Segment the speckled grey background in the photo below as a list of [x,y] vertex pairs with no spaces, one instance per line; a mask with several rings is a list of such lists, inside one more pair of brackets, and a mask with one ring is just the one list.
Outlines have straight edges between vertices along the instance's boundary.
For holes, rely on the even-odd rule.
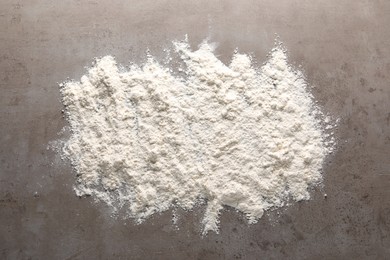
[[[0,5],[0,259],[390,259],[390,30],[390,0],[297,0],[219,1],[213,0],[191,1],[145,0],[139,1],[55,0],[1,0]],[[167,212],[136,226],[130,221],[111,218],[108,209],[103,205],[93,203],[91,198],[78,199],[71,190],[75,179],[69,164],[60,160],[58,155],[46,149],[48,142],[58,138],[57,133],[67,124],[60,113],[62,108],[57,84],[68,77],[78,79],[95,56],[114,54],[121,63],[143,60],[147,48],[160,59],[164,58],[163,48],[169,47],[172,39],[182,39],[184,34],[188,34],[194,47],[207,37],[220,44],[217,52],[223,61],[228,62],[235,47],[244,52],[252,52],[261,63],[273,45],[276,32],[286,45],[292,62],[303,67],[310,83],[315,86],[313,93],[325,111],[341,118],[336,134],[339,141],[339,150],[325,165],[324,189],[314,191],[312,200],[300,203],[266,216],[256,225],[248,226],[241,215],[231,210],[224,211],[221,218],[221,232],[201,238],[200,233],[201,208],[189,213],[182,212],[177,228],[170,224],[172,212]],[[329,195],[324,200],[323,192]]]

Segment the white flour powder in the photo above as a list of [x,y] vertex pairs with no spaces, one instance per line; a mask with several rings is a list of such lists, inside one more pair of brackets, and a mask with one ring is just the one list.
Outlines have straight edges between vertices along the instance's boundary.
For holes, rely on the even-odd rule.
[[197,51],[192,51],[187,42],[174,42],[174,48],[186,66],[180,77],[150,57],[142,67],[133,65],[127,70],[119,69],[113,57],[107,56],[97,60],[80,82],[65,82],[60,89],[73,134],[64,147],[64,153],[71,161],[78,175],[77,194],[94,196],[117,208],[126,206],[129,216],[140,222],[155,213],[167,210],[174,205],[189,210],[202,201],[208,204],[203,220],[203,231],[218,231],[219,214],[225,204],[246,214],[250,223],[256,222],[268,208],[282,206],[290,199],[297,201],[309,199],[308,187],[321,181],[320,169],[328,150],[319,122],[321,115],[315,107],[302,74],[288,65],[285,52],[280,45],[273,49],[268,62],[259,69],[254,68],[248,55],[234,53],[230,66],[225,66],[214,54],[210,44],[204,42]]

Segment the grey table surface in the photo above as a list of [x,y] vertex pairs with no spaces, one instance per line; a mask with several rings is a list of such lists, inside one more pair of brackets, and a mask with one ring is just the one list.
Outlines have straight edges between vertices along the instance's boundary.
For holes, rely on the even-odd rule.
[[[205,0],[201,1],[159,0],[128,1],[66,0],[33,0],[29,1],[1,0],[0,5],[0,259],[390,259],[390,29],[390,0],[263,0],[225,1]],[[313,89],[313,94],[325,112],[341,119],[335,132],[338,142],[338,150],[327,162],[324,168],[324,188],[314,190],[312,199],[266,215],[256,225],[248,225],[242,215],[228,209],[222,213],[220,234],[211,233],[205,237],[200,236],[203,207],[190,212],[181,212],[177,227],[171,224],[171,211],[153,217],[141,225],[136,225],[130,220],[112,218],[106,206],[94,203],[92,198],[78,199],[71,188],[76,178],[68,162],[61,161],[59,155],[47,149],[48,142],[58,139],[58,133],[67,123],[61,115],[62,106],[57,83],[68,78],[79,79],[94,57],[109,54],[115,55],[120,63],[144,60],[147,47],[159,60],[164,57],[163,49],[170,46],[171,39],[182,39],[187,33],[194,48],[206,37],[220,45],[216,52],[224,62],[228,62],[236,46],[243,52],[251,52],[262,63],[274,43],[276,32],[288,49],[291,62],[302,66]]]

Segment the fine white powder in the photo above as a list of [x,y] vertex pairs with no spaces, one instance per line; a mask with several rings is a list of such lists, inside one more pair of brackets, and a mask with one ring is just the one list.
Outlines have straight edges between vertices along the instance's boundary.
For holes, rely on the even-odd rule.
[[246,214],[249,223],[255,223],[267,209],[284,206],[289,200],[297,201],[309,199],[308,187],[322,182],[321,170],[324,159],[330,150],[320,126],[322,115],[315,106],[302,73],[292,68],[288,63],[284,48],[279,44],[271,51],[269,60],[260,68],[255,68],[249,55],[235,53],[229,66],[224,65],[214,54],[212,45],[204,41],[195,52],[191,50],[187,41],[174,42],[174,52],[178,54],[186,69],[178,73],[160,64],[151,55],[142,66],[132,65],[128,70],[120,69],[111,55],[98,59],[79,82],[70,81],[61,84],[61,92],[72,134],[64,149],[65,156],[70,159],[77,173],[78,181],[75,189],[78,195],[91,195],[107,203],[116,209],[125,208],[129,217],[141,222],[155,213],[165,211],[172,207],[179,207],[188,210],[200,203],[208,204],[203,219],[203,233],[218,231],[220,212],[224,205],[230,206]]

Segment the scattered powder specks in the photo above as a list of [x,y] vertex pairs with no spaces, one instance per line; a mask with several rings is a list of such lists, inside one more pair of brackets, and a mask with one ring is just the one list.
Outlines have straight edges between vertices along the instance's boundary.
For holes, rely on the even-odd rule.
[[321,122],[322,115],[315,106],[303,75],[288,64],[284,49],[280,44],[272,50],[269,60],[260,68],[255,68],[249,55],[235,53],[229,66],[224,65],[213,53],[213,47],[205,42],[195,51],[191,50],[187,41],[174,42],[174,52],[178,53],[184,65],[179,77],[169,68],[163,66],[149,56],[147,62],[141,66],[133,65],[126,71],[119,69],[113,57],[107,56],[97,60],[80,82],[69,81],[62,84],[61,91],[72,133],[63,150],[66,157],[70,159],[78,176],[78,182],[75,189],[78,195],[92,195],[115,208],[124,207],[129,216],[141,222],[155,213],[167,210],[173,206],[190,209],[199,203],[207,203],[207,208],[203,220],[203,232],[218,231],[219,214],[225,204],[246,214],[249,223],[255,223],[267,209],[283,206],[289,199],[297,201],[309,199],[308,187],[321,182],[321,170],[324,159],[330,150],[321,126],[329,124]]

